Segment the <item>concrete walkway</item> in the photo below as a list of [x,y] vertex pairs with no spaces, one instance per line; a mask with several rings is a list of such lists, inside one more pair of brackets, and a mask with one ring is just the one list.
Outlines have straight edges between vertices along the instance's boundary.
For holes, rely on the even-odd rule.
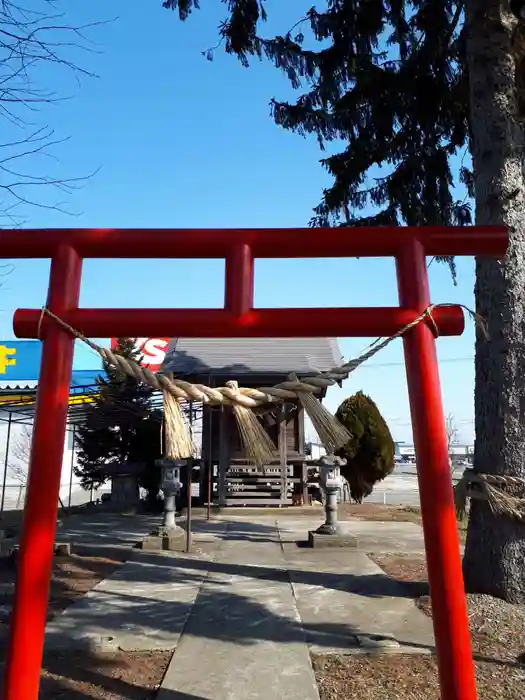
[[[246,517],[194,522],[194,553],[171,555],[137,551],[135,557],[49,625],[46,646],[88,645],[105,649],[175,649],[158,700],[256,700],[319,700],[309,653],[361,653],[375,651],[426,653],[434,646],[430,620],[417,609],[402,585],[387,578],[362,550],[309,550],[294,543],[298,533],[304,541],[308,529],[314,524],[307,519],[271,518],[261,516],[248,521]],[[407,525],[405,537],[416,552],[421,546],[421,532],[415,533],[411,523],[395,523],[396,528]],[[367,523],[370,534],[380,523]]]

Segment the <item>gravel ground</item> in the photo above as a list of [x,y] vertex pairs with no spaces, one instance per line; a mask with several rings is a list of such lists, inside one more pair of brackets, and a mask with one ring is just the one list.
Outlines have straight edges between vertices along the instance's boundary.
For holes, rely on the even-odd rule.
[[154,700],[173,652],[119,653],[94,656],[78,654],[48,655],[44,660],[39,700],[104,700]]
[[[322,700],[439,700],[439,688],[435,657],[393,655],[377,657],[327,656],[314,656],[313,661]],[[525,694],[525,656],[525,607],[512,605],[486,595],[468,595],[467,600],[479,698],[486,700],[521,700]],[[432,616],[424,557],[411,555],[385,555],[371,557],[391,576],[413,586],[415,602],[425,614]]]

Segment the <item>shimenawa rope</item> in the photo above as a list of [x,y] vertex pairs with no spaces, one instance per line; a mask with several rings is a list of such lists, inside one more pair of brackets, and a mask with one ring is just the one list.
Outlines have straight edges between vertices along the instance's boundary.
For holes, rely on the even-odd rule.
[[456,511],[459,518],[463,518],[466,512],[467,499],[482,500],[487,502],[493,513],[506,516],[525,522],[525,498],[503,491],[504,487],[512,490],[524,492],[525,486],[525,478],[508,475],[501,475],[477,473],[470,469],[466,469],[462,477],[454,487],[454,492]]
[[[170,392],[175,398],[211,404],[239,405],[252,408],[269,403],[298,399],[300,393],[308,392],[314,394],[347,379],[350,374],[362,364],[371,358],[393,341],[406,333],[424,320],[429,319],[437,336],[437,326],[432,317],[432,311],[437,308],[448,307],[452,304],[432,304],[411,322],[390,337],[376,341],[364,353],[344,364],[329,371],[298,379],[288,380],[271,387],[250,388],[240,387],[236,390],[229,386],[212,388],[201,384],[195,384],[160,374],[156,374],[132,361],[97,345],[64,321],[45,306],[42,310],[42,315],[47,315],[69,333],[89,346],[108,363],[140,382],[147,384],[156,390]],[[472,311],[463,307],[478,323],[485,333],[482,320]]]
[[[39,335],[44,316],[48,316],[69,333],[89,346],[108,364],[154,389],[164,393],[166,439],[166,452],[172,459],[182,459],[193,456],[194,449],[180,410],[179,401],[183,399],[204,403],[208,405],[221,404],[232,405],[246,453],[260,468],[275,458],[275,447],[255,416],[250,409],[270,403],[298,400],[306,411],[326,449],[332,453],[344,446],[350,438],[348,431],[329,412],[314,395],[348,378],[349,374],[393,341],[426,319],[430,321],[437,337],[438,329],[431,312],[438,307],[450,306],[450,304],[431,305],[412,321],[389,338],[376,340],[361,356],[330,371],[299,379],[294,374],[286,381],[272,387],[250,388],[239,388],[236,382],[227,382],[225,387],[211,388],[201,384],[194,384],[175,378],[170,374],[155,374],[131,360],[99,346],[68,324],[46,307],[43,308],[39,323]],[[468,313],[477,318],[475,314],[467,309]]]

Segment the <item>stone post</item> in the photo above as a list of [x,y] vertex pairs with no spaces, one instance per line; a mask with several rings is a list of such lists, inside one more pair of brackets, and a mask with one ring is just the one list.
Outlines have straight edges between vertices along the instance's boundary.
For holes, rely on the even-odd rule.
[[163,526],[164,530],[168,530],[176,527],[175,515],[176,513],[176,490],[169,486],[163,489],[164,493],[164,503]]

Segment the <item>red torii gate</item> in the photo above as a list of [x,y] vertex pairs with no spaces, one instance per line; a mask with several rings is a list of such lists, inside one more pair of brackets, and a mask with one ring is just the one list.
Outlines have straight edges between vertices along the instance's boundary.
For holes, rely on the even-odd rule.
[[[52,258],[47,305],[55,314],[88,337],[247,337],[295,337],[318,336],[367,337],[391,336],[431,305],[425,256],[505,256],[508,237],[504,227],[405,228],[383,227],[377,228],[194,230],[81,229],[23,230],[0,230],[0,250],[5,258]],[[430,319],[411,329],[403,339],[417,466],[442,700],[475,700],[476,693],[460,555],[435,346],[435,327],[441,335],[460,335],[465,327],[460,306],[436,307]],[[72,364],[74,339],[39,309],[15,311],[14,326],[16,337],[42,339],[43,347],[33,440],[4,687],[4,700],[37,700],[41,668]],[[225,309],[78,309],[83,258],[225,258]],[[254,258],[380,257],[393,256],[396,261],[399,307],[359,308],[253,309]]]

